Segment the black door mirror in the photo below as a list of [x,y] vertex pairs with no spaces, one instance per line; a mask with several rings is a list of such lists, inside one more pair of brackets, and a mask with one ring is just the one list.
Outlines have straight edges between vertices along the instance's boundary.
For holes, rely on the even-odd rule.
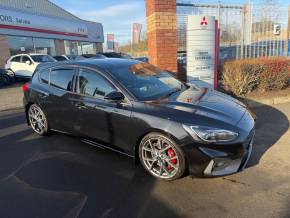
[[121,101],[125,99],[125,97],[122,93],[117,91],[114,91],[108,94],[104,97],[106,100],[117,101]]

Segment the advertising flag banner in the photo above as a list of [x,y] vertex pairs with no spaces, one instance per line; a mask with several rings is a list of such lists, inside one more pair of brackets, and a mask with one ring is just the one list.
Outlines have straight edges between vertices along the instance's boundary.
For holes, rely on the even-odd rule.
[[107,49],[110,50],[114,50],[114,34],[107,34]]
[[138,44],[140,41],[141,32],[142,28],[142,24],[137,23],[133,23],[132,28],[132,43],[134,44]]

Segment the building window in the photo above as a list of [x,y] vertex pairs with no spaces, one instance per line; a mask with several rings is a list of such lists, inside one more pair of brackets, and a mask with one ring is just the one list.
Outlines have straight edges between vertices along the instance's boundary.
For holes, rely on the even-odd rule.
[[74,55],[91,54],[96,54],[97,52],[97,47],[96,43],[88,42],[83,42],[71,41],[65,40],[65,53],[69,55]]
[[79,43],[81,46],[82,54],[96,54],[97,52],[96,43],[86,42],[81,42]]
[[32,37],[28,37],[14,36],[8,36],[8,43],[11,55],[14,55],[22,53],[33,53],[34,51],[34,47]]
[[78,55],[82,54],[81,52],[81,48],[79,46],[77,41],[70,41],[66,40],[64,41],[65,49],[65,54],[70,55]]
[[37,38],[33,38],[34,45],[35,49],[35,53],[46,54],[48,54],[54,56],[56,55],[56,52],[55,43],[53,39]]

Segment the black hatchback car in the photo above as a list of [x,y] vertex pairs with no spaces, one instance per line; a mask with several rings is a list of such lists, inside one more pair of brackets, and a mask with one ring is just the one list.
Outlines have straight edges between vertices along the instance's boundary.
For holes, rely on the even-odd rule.
[[173,180],[182,176],[186,171],[196,177],[211,177],[227,175],[238,172],[244,168],[250,156],[253,142],[255,122],[253,116],[241,102],[220,92],[182,83],[167,72],[161,70],[152,65],[134,60],[116,59],[89,59],[79,61],[48,64],[38,68],[30,82],[23,86],[27,122],[38,135],[45,135],[50,131],[56,131],[77,136],[89,144],[103,147],[125,154],[138,160],[151,175],[164,180]]

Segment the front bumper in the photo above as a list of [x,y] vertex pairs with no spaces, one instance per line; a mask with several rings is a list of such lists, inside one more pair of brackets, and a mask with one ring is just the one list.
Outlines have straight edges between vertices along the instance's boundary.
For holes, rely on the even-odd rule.
[[254,140],[254,130],[252,130],[245,141],[239,144],[223,145],[215,145],[193,144],[186,146],[184,153],[186,154],[189,168],[189,173],[194,177],[216,177],[228,175],[236,173],[243,170],[246,166],[251,156]]
[[253,140],[252,138],[242,157],[237,159],[223,158],[213,158],[209,163],[203,172],[204,176],[222,176],[232,174],[240,171],[244,169],[246,166],[250,158],[252,151],[253,144]]

